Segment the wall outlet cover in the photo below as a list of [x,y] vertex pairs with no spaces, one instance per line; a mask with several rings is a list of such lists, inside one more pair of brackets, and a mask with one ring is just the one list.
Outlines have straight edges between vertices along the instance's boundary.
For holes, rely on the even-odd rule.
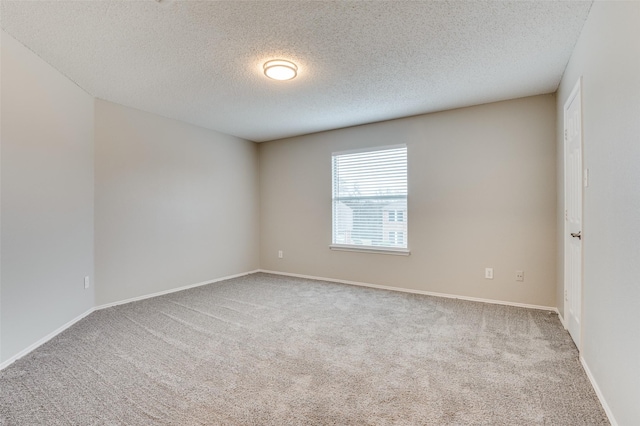
[[485,268],[485,279],[493,279],[493,268]]

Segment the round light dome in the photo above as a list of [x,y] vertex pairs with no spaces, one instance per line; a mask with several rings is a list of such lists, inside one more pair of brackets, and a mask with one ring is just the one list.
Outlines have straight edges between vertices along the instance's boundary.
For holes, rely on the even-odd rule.
[[298,68],[294,63],[284,60],[271,60],[266,62],[263,66],[264,72],[266,76],[272,79],[282,81],[286,80],[290,80],[296,77]]

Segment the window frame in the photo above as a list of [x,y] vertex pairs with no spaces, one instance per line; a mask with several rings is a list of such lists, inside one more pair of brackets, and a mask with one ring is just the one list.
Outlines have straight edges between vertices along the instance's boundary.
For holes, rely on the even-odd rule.
[[[396,144],[392,145],[378,146],[358,149],[332,152],[330,157],[331,165],[331,244],[329,244],[329,249],[337,251],[341,251],[369,253],[407,256],[411,254],[408,235],[409,231],[407,218],[409,207],[409,147],[405,144]],[[406,231],[402,233],[406,243],[406,248],[402,247],[353,245],[347,244],[339,244],[333,243],[334,237],[334,208],[333,208],[335,188],[334,189],[335,181],[334,156],[380,151],[400,148],[405,148],[407,157],[407,193],[406,197],[407,207],[407,214],[403,216],[402,222],[406,223]]]

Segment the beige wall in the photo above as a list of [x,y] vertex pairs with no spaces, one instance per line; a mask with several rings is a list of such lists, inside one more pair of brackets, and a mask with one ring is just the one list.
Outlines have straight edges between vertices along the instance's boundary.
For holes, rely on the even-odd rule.
[[[556,303],[556,207],[555,96],[544,95],[338,130],[260,144],[261,232],[261,264],[263,269],[474,297],[554,307]],[[409,160],[409,244],[412,255],[407,257],[379,254],[331,251],[331,152],[400,143],[407,143]],[[484,267],[494,267],[495,280],[484,280]],[[515,270],[525,270],[525,282],[515,282]],[[284,250],[284,259],[277,259],[277,250]]]
[[96,203],[95,229],[96,239],[96,303],[100,305],[249,271],[259,268],[258,223],[258,155],[255,143],[96,99],[95,133]]
[[[583,77],[583,146],[584,166],[589,169],[589,187],[584,189],[583,253],[584,257],[582,337],[582,354],[618,424],[623,425],[640,425],[640,295],[640,2],[604,2],[596,1],[593,6],[558,90],[558,152],[562,153],[562,135],[563,105],[579,77]],[[563,284],[560,272],[558,286],[559,307],[562,307]],[[557,218],[562,225],[561,207]],[[562,189],[561,174],[558,187]]]
[[2,31],[1,104],[1,212],[0,333],[1,345],[0,362],[5,361],[91,308],[94,302],[94,287],[84,290],[84,276],[93,276],[93,98],[7,34]]

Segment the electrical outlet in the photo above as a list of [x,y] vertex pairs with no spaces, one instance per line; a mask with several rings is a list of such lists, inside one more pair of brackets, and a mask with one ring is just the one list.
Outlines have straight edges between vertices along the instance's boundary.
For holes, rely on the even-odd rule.
[[493,279],[493,268],[485,268],[485,279]]
[[278,258],[282,259],[284,257],[283,255],[283,251],[281,250],[279,250],[278,253]]
[[516,272],[516,281],[524,281],[524,271],[519,270],[517,271]]
[[89,288],[90,284],[90,280],[89,276],[85,276],[84,279],[84,288],[87,289]]

